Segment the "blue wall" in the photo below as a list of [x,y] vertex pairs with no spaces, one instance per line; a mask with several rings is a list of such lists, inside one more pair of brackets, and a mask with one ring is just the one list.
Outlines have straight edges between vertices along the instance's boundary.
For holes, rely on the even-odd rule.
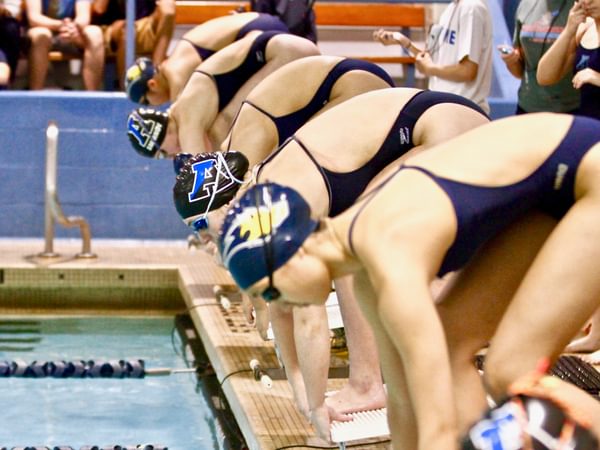
[[[174,208],[171,196],[174,174],[171,162],[150,160],[139,156],[130,145],[125,132],[127,115],[135,106],[121,93],[51,92],[29,92],[3,91],[0,95],[0,237],[44,237],[44,205],[46,128],[50,120],[56,121],[59,127],[57,192],[65,215],[82,215],[90,224],[93,237],[137,239],[183,239],[189,234]],[[79,230],[56,226],[56,237],[79,237]]]
[[[57,121],[60,130],[59,139],[58,195],[65,215],[81,215],[89,221],[93,237],[123,239],[183,239],[189,234],[174,208],[171,197],[174,175],[171,162],[146,159],[134,152],[126,136],[126,117],[135,106],[121,93],[51,92],[2,91],[0,97],[0,237],[44,237],[45,129],[50,120]],[[509,74],[498,53],[494,52],[494,72],[492,94],[490,101],[492,119],[514,114],[519,82]],[[494,45],[512,41],[502,11],[504,0],[488,0],[494,22]],[[79,237],[79,231],[56,226],[56,237]]]

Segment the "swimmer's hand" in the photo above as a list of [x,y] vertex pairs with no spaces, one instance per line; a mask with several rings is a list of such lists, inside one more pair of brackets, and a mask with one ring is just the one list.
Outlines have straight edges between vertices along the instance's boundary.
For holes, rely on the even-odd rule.
[[310,411],[310,422],[314,429],[317,436],[322,439],[326,440],[327,442],[331,442],[330,429],[330,420],[329,409],[324,403],[322,405]]

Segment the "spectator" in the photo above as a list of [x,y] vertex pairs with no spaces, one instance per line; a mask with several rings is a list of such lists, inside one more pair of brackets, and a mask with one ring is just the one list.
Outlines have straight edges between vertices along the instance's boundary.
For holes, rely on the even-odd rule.
[[91,9],[90,0],[26,0],[26,10],[28,22],[30,27],[27,34],[31,41],[31,47],[29,53],[29,86],[33,91],[44,88],[49,63],[48,55],[51,50],[58,50],[64,53],[79,56],[83,53],[83,63],[82,74],[84,87],[88,90],[96,90],[101,87],[104,67],[104,51],[101,28],[91,25]]
[[308,39],[315,43],[317,42],[317,33],[315,19],[315,14],[313,8],[314,0],[251,0],[250,4],[251,10],[262,13],[267,13],[279,17],[287,26],[291,33]]
[[[166,58],[169,44],[173,36],[175,20],[175,0],[136,0],[135,31],[136,44],[135,49],[136,54],[151,55],[152,62],[157,65]],[[125,59],[126,43],[126,24],[125,19],[126,4],[125,0],[93,0],[92,10],[95,24],[102,26],[104,37],[106,56],[116,56],[116,69],[120,89],[124,88]]]
[[575,74],[572,79],[573,86],[581,91],[581,100],[578,114],[596,118],[600,118],[600,108],[598,104],[600,97],[600,52],[598,44],[599,35],[598,30],[600,23],[600,0],[582,0],[575,2],[570,10],[568,19],[565,27],[557,39],[540,61],[537,72],[537,79],[540,85],[553,85],[573,70]]
[[492,21],[486,0],[453,0],[441,15],[439,23],[432,27],[425,50],[420,49],[406,36],[401,33],[380,29],[374,33],[374,39],[386,45],[399,44],[416,57],[415,65],[420,72],[429,77],[429,89],[439,91],[449,92],[463,96],[475,102],[488,114],[490,110],[487,100],[491,86],[492,62]]
[[515,18],[515,30],[512,49],[510,46],[499,46],[501,56],[511,74],[521,80],[518,96],[517,114],[546,111],[573,113],[579,106],[579,92],[573,88],[571,81],[571,75],[567,74],[560,79],[557,84],[550,86],[542,86],[537,82],[536,73],[539,62],[544,53],[553,43],[564,28],[570,8],[573,6],[574,0],[521,0]]
[[20,25],[19,21],[21,13],[20,8],[21,2],[17,0],[0,0],[0,89],[6,89],[14,79],[20,49],[19,45],[20,37]]

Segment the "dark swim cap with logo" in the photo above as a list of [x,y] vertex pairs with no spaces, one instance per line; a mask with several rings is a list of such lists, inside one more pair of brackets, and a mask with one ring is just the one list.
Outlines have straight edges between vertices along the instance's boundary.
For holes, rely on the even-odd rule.
[[561,449],[584,450],[595,450],[599,449],[597,439],[590,430],[570,418],[558,404],[550,400],[538,397],[521,394],[512,397],[498,406],[489,410],[485,417],[470,428],[462,443],[461,450],[557,450]]
[[147,157],[152,158],[156,157],[166,136],[168,122],[169,118],[168,113],[150,108],[139,108],[131,113],[128,117],[127,124],[127,133],[130,141],[135,150],[141,155]]
[[239,286],[244,290],[285,264],[297,251],[309,235],[317,228],[318,222],[312,219],[309,205],[299,193],[291,188],[272,183],[256,184],[247,190],[235,205],[229,209],[221,229],[219,239],[219,249],[223,263]]
[[151,59],[146,57],[139,57],[135,62],[126,72],[125,81],[125,89],[128,97],[135,103],[148,104],[145,96],[148,90],[147,82],[155,76],[156,69]]
[[173,197],[176,209],[184,221],[191,217],[207,213],[228,203],[233,199],[242,184],[249,167],[249,161],[242,153],[234,151],[225,152],[201,153],[188,158],[179,170],[173,190]]

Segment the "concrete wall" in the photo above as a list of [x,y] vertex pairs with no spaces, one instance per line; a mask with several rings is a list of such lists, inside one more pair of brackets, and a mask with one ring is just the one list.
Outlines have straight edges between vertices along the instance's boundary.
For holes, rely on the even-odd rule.
[[[34,92],[5,91],[0,94],[0,237],[42,237],[44,233],[44,203],[46,127],[50,120],[56,121],[59,127],[58,164],[58,194],[65,215],[82,215],[90,224],[93,237],[110,238],[161,239],[184,239],[188,233],[172,205],[171,190],[175,179],[171,161],[156,161],[141,157],[132,149],[126,136],[126,117],[135,106],[119,93],[56,92],[52,91]],[[67,230],[57,225],[56,237],[79,237],[79,229]]]

